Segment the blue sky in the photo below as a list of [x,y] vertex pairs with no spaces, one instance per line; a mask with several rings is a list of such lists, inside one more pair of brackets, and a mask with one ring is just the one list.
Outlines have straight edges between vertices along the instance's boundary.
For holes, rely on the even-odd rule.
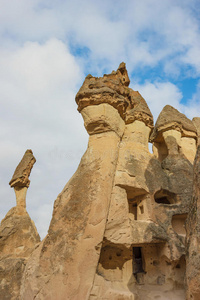
[[75,171],[82,155],[86,149],[88,136],[83,126],[82,118],[76,109],[75,96],[88,72],[95,76],[99,76],[117,69],[120,62],[125,61],[131,81],[130,86],[141,93],[146,100],[156,120],[159,113],[166,104],[170,104],[189,117],[200,116],[200,0],[128,0],[120,1],[103,0],[99,1],[89,0],[60,1],[44,0],[0,0],[0,100],[1,104],[0,119],[1,130],[0,147],[0,206],[0,219],[4,217],[8,210],[15,205],[14,191],[8,185],[14,171],[26,149],[31,148],[37,160],[31,175],[31,183],[27,196],[27,209],[43,238],[46,233],[51,217],[53,204],[58,194]]

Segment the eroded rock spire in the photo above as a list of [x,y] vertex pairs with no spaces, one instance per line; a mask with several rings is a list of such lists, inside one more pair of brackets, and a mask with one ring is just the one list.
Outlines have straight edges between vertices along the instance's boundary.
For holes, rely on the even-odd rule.
[[28,149],[25,153],[22,159],[15,170],[15,171],[12,178],[10,182],[9,181],[10,186],[14,188],[16,196],[16,201],[17,209],[21,212],[25,211],[26,207],[26,196],[27,190],[30,184],[30,182],[29,177],[33,166],[36,161],[35,156],[34,158],[32,150]]
[[127,125],[137,120],[144,122],[148,127],[153,128],[153,117],[146,102],[139,92],[135,91],[128,87],[130,82],[128,74],[125,63],[121,63],[118,69],[110,74],[106,74],[102,77],[94,77],[90,75],[87,76],[82,86],[76,96],[76,101],[78,105],[78,111],[80,112],[86,107],[92,105],[98,105],[102,103],[106,103],[112,106],[117,109],[120,115]]
[[34,163],[36,161],[31,150],[27,150],[24,155],[21,161],[17,167],[10,182],[11,187],[14,187],[17,205],[9,210],[5,217],[1,222],[0,227],[0,298],[5,299],[16,300],[20,299],[19,295],[22,277],[27,261],[35,247],[40,242],[40,238],[34,223],[31,219],[26,210],[26,193],[30,183],[29,176]]
[[[171,106],[166,106],[160,114],[154,129],[152,114],[140,93],[129,88],[129,79],[125,64],[121,63],[117,71],[99,78],[88,75],[76,96],[76,101],[89,137],[88,147],[75,173],[58,196],[54,204],[53,215],[47,235],[28,259],[25,270],[19,271],[23,278],[18,280],[15,295],[22,300],[81,300],[100,300],[169,299],[183,300],[185,296],[184,280],[186,269],[186,250],[185,243],[186,237],[185,222],[192,199],[193,161],[196,150],[196,141],[199,136],[199,119],[190,120]],[[25,235],[30,236],[25,227],[25,213],[19,214],[19,210],[24,211],[24,202],[17,197],[17,208],[8,213],[2,224],[2,235],[4,239],[0,253],[8,253],[7,247],[14,244],[8,242],[13,229],[13,219],[17,222],[14,228],[19,228],[16,234],[17,246],[12,255],[26,258],[30,252],[24,252]],[[198,244],[198,232],[196,222],[198,215],[198,201],[194,200],[198,197],[199,169],[195,163],[196,190],[191,207],[196,208],[196,217],[190,213],[189,229],[191,244],[188,260],[193,259]],[[11,183],[17,193],[27,189],[29,184],[28,178],[34,159],[30,156],[28,160],[23,158],[16,170]],[[188,291],[198,285],[193,266],[194,260],[189,265]],[[153,146],[153,154],[149,152],[148,144],[150,135]],[[9,284],[9,271],[6,282],[12,296],[13,284]],[[5,285],[3,280],[2,288],[5,292]],[[190,280],[194,274],[196,280]],[[7,264],[6,258],[3,267]]]

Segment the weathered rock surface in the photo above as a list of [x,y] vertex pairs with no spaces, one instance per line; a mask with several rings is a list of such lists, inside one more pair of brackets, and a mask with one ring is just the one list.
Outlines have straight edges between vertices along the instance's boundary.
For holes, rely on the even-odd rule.
[[192,191],[192,179],[193,167],[190,161],[177,151],[173,151],[173,143],[168,145],[169,151],[164,159],[160,161],[148,151],[148,142],[151,129],[143,122],[137,120],[132,123],[126,125],[119,149],[119,153],[109,213],[98,265],[92,290],[89,299],[160,299],[184,299],[185,251],[185,240],[186,234],[184,226],[190,204]]
[[192,121],[196,128],[197,132],[198,140],[198,144],[200,144],[200,117],[195,117],[195,119],[194,117]]
[[198,147],[196,156],[194,164],[194,178],[193,191],[193,195],[187,222],[187,271],[186,275],[187,289],[187,300],[196,300],[200,299],[200,241],[200,144]]
[[191,137],[197,138],[196,137],[196,129],[192,121],[188,119],[185,115],[181,113],[170,105],[166,105],[163,109],[158,118],[155,125],[153,132],[151,136],[151,141],[159,141],[161,138],[161,133],[168,130],[176,130],[182,133],[182,136]]
[[193,163],[195,157],[196,151],[197,130],[192,121],[190,120],[183,114],[171,106],[168,105],[163,108],[157,120],[153,131],[149,140],[154,143],[153,146],[153,150],[154,154],[158,157],[158,159],[162,161],[168,154],[180,154]]
[[2,221],[0,227],[0,293],[1,297],[0,298],[4,300],[9,299],[20,299],[19,292],[21,284],[21,280],[27,260],[35,247],[40,242],[40,238],[33,222],[29,217],[28,213],[24,213],[23,215],[19,215],[15,206],[8,212],[6,216]]
[[142,120],[145,124],[151,128],[153,127],[153,117],[149,109],[147,104],[142,96],[138,92],[128,88],[130,82],[126,68],[125,63],[121,63],[117,71],[113,71],[112,73],[99,78],[94,77],[90,75],[87,76],[82,86],[76,96],[76,101],[78,105],[78,110],[81,111],[85,107],[92,105],[97,105],[103,103],[107,103],[111,105],[118,110],[118,111],[123,120],[124,119],[126,123],[130,123],[136,120]]
[[[152,115],[145,101],[139,93],[128,88],[130,80],[124,63],[121,63],[117,71],[99,78],[88,75],[76,96],[76,102],[84,120],[84,124],[89,136],[88,147],[76,172],[55,201],[52,219],[47,236],[32,253],[32,245],[27,238],[23,249],[17,246],[14,252],[20,253],[21,264],[8,261],[6,270],[10,274],[12,267],[18,269],[19,279],[14,279],[13,290],[6,299],[10,299],[14,293],[18,295],[20,285],[20,300],[26,300],[120,300],[170,300],[183,300],[185,296],[186,249],[185,245],[186,237],[185,223],[190,206],[197,208],[194,199],[199,198],[199,189],[195,187],[195,196],[192,203],[193,162],[196,151],[196,141],[199,134],[198,118],[192,121],[171,106],[166,106],[159,116],[154,129]],[[188,292],[195,287],[198,295],[197,279],[200,268],[191,257],[198,255],[198,215],[194,217],[191,208],[187,232],[190,234],[188,238],[188,256],[189,270],[187,276]],[[27,186],[15,186],[17,205],[15,212],[21,218],[27,216],[24,202]],[[148,144],[150,137],[153,144],[153,154],[149,153]],[[198,158],[196,158],[195,177],[198,182]],[[35,238],[31,238],[33,245],[35,245]],[[21,228],[25,228],[25,218]],[[10,251],[5,247],[5,253]],[[196,266],[195,273],[192,266]]]
[[18,165],[9,184],[10,184],[11,187],[26,187],[28,188],[30,183],[29,176],[31,172],[31,170],[33,166],[36,161],[35,157],[33,155],[32,150],[28,149],[25,153],[22,159]]
[[32,150],[27,150],[16,170],[13,177],[13,184],[16,194],[17,206],[12,208],[7,214],[0,224],[0,299],[5,300],[11,300],[20,299],[19,293],[21,284],[22,277],[27,260],[35,247],[41,241],[33,222],[30,218],[25,208],[26,194],[27,187],[30,182],[28,178],[35,159],[32,154]]
[[[81,111],[87,128],[90,135],[89,139],[88,148],[81,161],[77,171],[56,200],[54,206],[53,216],[47,236],[28,262],[21,291],[21,298],[26,299],[88,299],[91,290],[97,266],[107,218],[109,209],[115,171],[118,157],[118,153],[120,138],[123,132],[124,122],[117,111],[111,106],[106,103],[98,105],[84,107]],[[106,132],[101,125],[102,119],[106,121]],[[102,117],[99,119],[99,111]]]

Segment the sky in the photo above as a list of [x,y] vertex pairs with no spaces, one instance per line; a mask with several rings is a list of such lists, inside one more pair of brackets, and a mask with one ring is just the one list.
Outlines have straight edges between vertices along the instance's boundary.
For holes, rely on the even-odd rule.
[[30,177],[31,183],[27,193],[27,211],[35,223],[41,238],[46,235],[51,218],[54,202],[60,192],[76,170],[81,158],[87,147],[88,135],[83,125],[83,121],[75,102],[75,96],[82,84],[86,75],[101,76],[105,73],[109,74],[112,70],[116,70],[121,62],[125,61],[131,82],[130,87],[140,92],[147,102],[155,120],[164,106],[170,104],[191,119],[196,116],[200,116],[200,0],[125,0],[121,1],[115,0],[65,0],[0,0],[0,154],[0,221],[16,203],[14,190],[10,188],[9,182],[26,149],[32,149],[37,161],[34,166]]

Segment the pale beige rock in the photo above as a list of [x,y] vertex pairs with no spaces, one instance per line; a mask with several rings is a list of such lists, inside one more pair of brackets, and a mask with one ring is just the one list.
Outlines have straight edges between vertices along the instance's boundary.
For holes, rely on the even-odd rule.
[[24,156],[16,169],[16,170],[10,183],[11,187],[14,187],[17,205],[10,210],[2,221],[0,227],[0,298],[4,300],[16,300],[21,299],[19,295],[21,282],[22,277],[27,260],[37,245],[41,241],[33,222],[30,218],[26,210],[26,197],[27,189],[30,183],[29,176],[35,160],[31,150],[27,150]]
[[186,260],[187,264],[186,281],[187,291],[187,295],[186,300],[196,300],[200,299],[200,240],[200,144],[198,147],[196,156],[194,164],[194,176],[193,195],[186,225],[187,237],[187,255]]
[[[94,128],[94,132],[90,132],[90,136],[87,150],[81,161],[78,170],[66,186],[55,202],[53,216],[48,235],[43,242],[41,252],[38,252],[40,265],[35,265],[31,258],[26,269],[26,274],[22,288],[22,299],[78,299],[87,299],[90,293],[99,257],[99,253],[103,238],[110,200],[117,159],[118,155],[119,135],[112,131],[100,132],[96,133]],[[55,257],[55,251],[60,254]]]
[[197,130],[192,121],[172,107],[168,105],[163,108],[163,109],[159,116],[152,134],[151,135],[150,139],[153,143],[153,152],[156,157],[161,161],[162,161],[166,158],[168,154],[172,155],[181,154],[193,164],[196,152]]
[[124,132],[125,124],[123,120],[121,118],[117,110],[110,105],[106,103],[102,103],[102,104],[90,106],[85,107],[81,112],[82,115],[84,120],[84,125],[89,134],[95,134],[101,132],[114,131],[120,137],[122,136]]
[[[87,149],[76,172],[55,201],[52,219],[47,236],[30,255],[23,275],[20,293],[20,300],[111,300],[143,300],[168,299],[183,300],[185,296],[186,249],[185,244],[186,238],[185,223],[191,202],[193,175],[193,160],[196,149],[197,129],[191,121],[172,107],[166,106],[161,113],[152,134],[153,118],[145,101],[139,93],[128,88],[129,82],[128,74],[124,63],[121,63],[117,71],[99,78],[88,75],[76,97],[78,108],[83,117],[85,127],[90,135]],[[25,212],[24,201],[25,189],[17,194],[18,212]],[[189,257],[198,244],[197,235],[193,236],[193,244],[189,251]],[[188,286],[193,287],[198,284],[189,272]],[[149,152],[148,144],[150,136],[153,143],[153,154]],[[191,221],[191,231],[196,225]]]
[[26,212],[26,199],[27,189],[29,188],[25,187],[14,187],[14,189],[16,197],[16,209],[17,209],[19,214],[22,214]]
[[182,137],[181,140],[181,147],[180,152],[193,164],[195,158],[197,146],[196,141],[196,139],[187,137]]
[[[155,299],[155,297],[170,297],[175,294],[175,299],[183,300],[184,294],[184,281],[185,263],[184,259],[185,249],[184,245],[185,241],[185,235],[182,230],[184,223],[180,221],[177,234],[177,223],[173,222],[173,228],[171,223],[172,217],[175,213],[180,213],[185,210],[185,203],[187,203],[189,195],[186,192],[187,187],[177,190],[176,182],[180,176],[191,192],[191,181],[188,183],[188,177],[182,176],[188,167],[188,163],[184,166],[175,166],[175,171],[171,167],[170,177],[168,177],[169,167],[167,163],[166,168],[166,173],[161,167],[160,163],[149,153],[148,144],[150,129],[142,122],[138,120],[126,126],[120,145],[118,160],[108,219],[104,236],[104,243],[101,251],[100,258],[94,283],[89,299],[104,299],[108,292],[115,300],[115,295],[118,295],[116,299],[126,299],[126,296],[131,292],[133,297],[137,299]],[[172,131],[164,132],[164,136],[167,141],[169,155],[178,155],[177,160],[182,159],[175,146],[181,143],[181,133],[175,130],[170,130]],[[143,258],[143,271],[133,276],[133,256],[131,252],[136,248],[141,247],[141,259]],[[161,204],[165,200],[165,196],[170,201],[169,204]],[[170,136],[175,139],[175,145],[169,141]],[[166,192],[155,192],[165,187]],[[180,195],[182,203],[176,197],[177,193]],[[180,272],[175,266],[180,263]],[[179,288],[175,287],[177,281],[179,284]],[[180,193],[185,193],[184,198]],[[159,200],[160,204],[155,202]]]
[[181,113],[170,105],[166,105],[161,112],[156,122],[153,132],[152,132],[150,140],[153,142],[161,142],[162,140],[162,133],[169,130],[176,130],[181,132],[181,136],[196,138],[197,136],[197,132],[196,128],[191,120],[188,119],[185,115]]
[[192,121],[195,127],[196,127],[198,138],[198,146],[200,143],[200,117],[196,117],[192,119]]

